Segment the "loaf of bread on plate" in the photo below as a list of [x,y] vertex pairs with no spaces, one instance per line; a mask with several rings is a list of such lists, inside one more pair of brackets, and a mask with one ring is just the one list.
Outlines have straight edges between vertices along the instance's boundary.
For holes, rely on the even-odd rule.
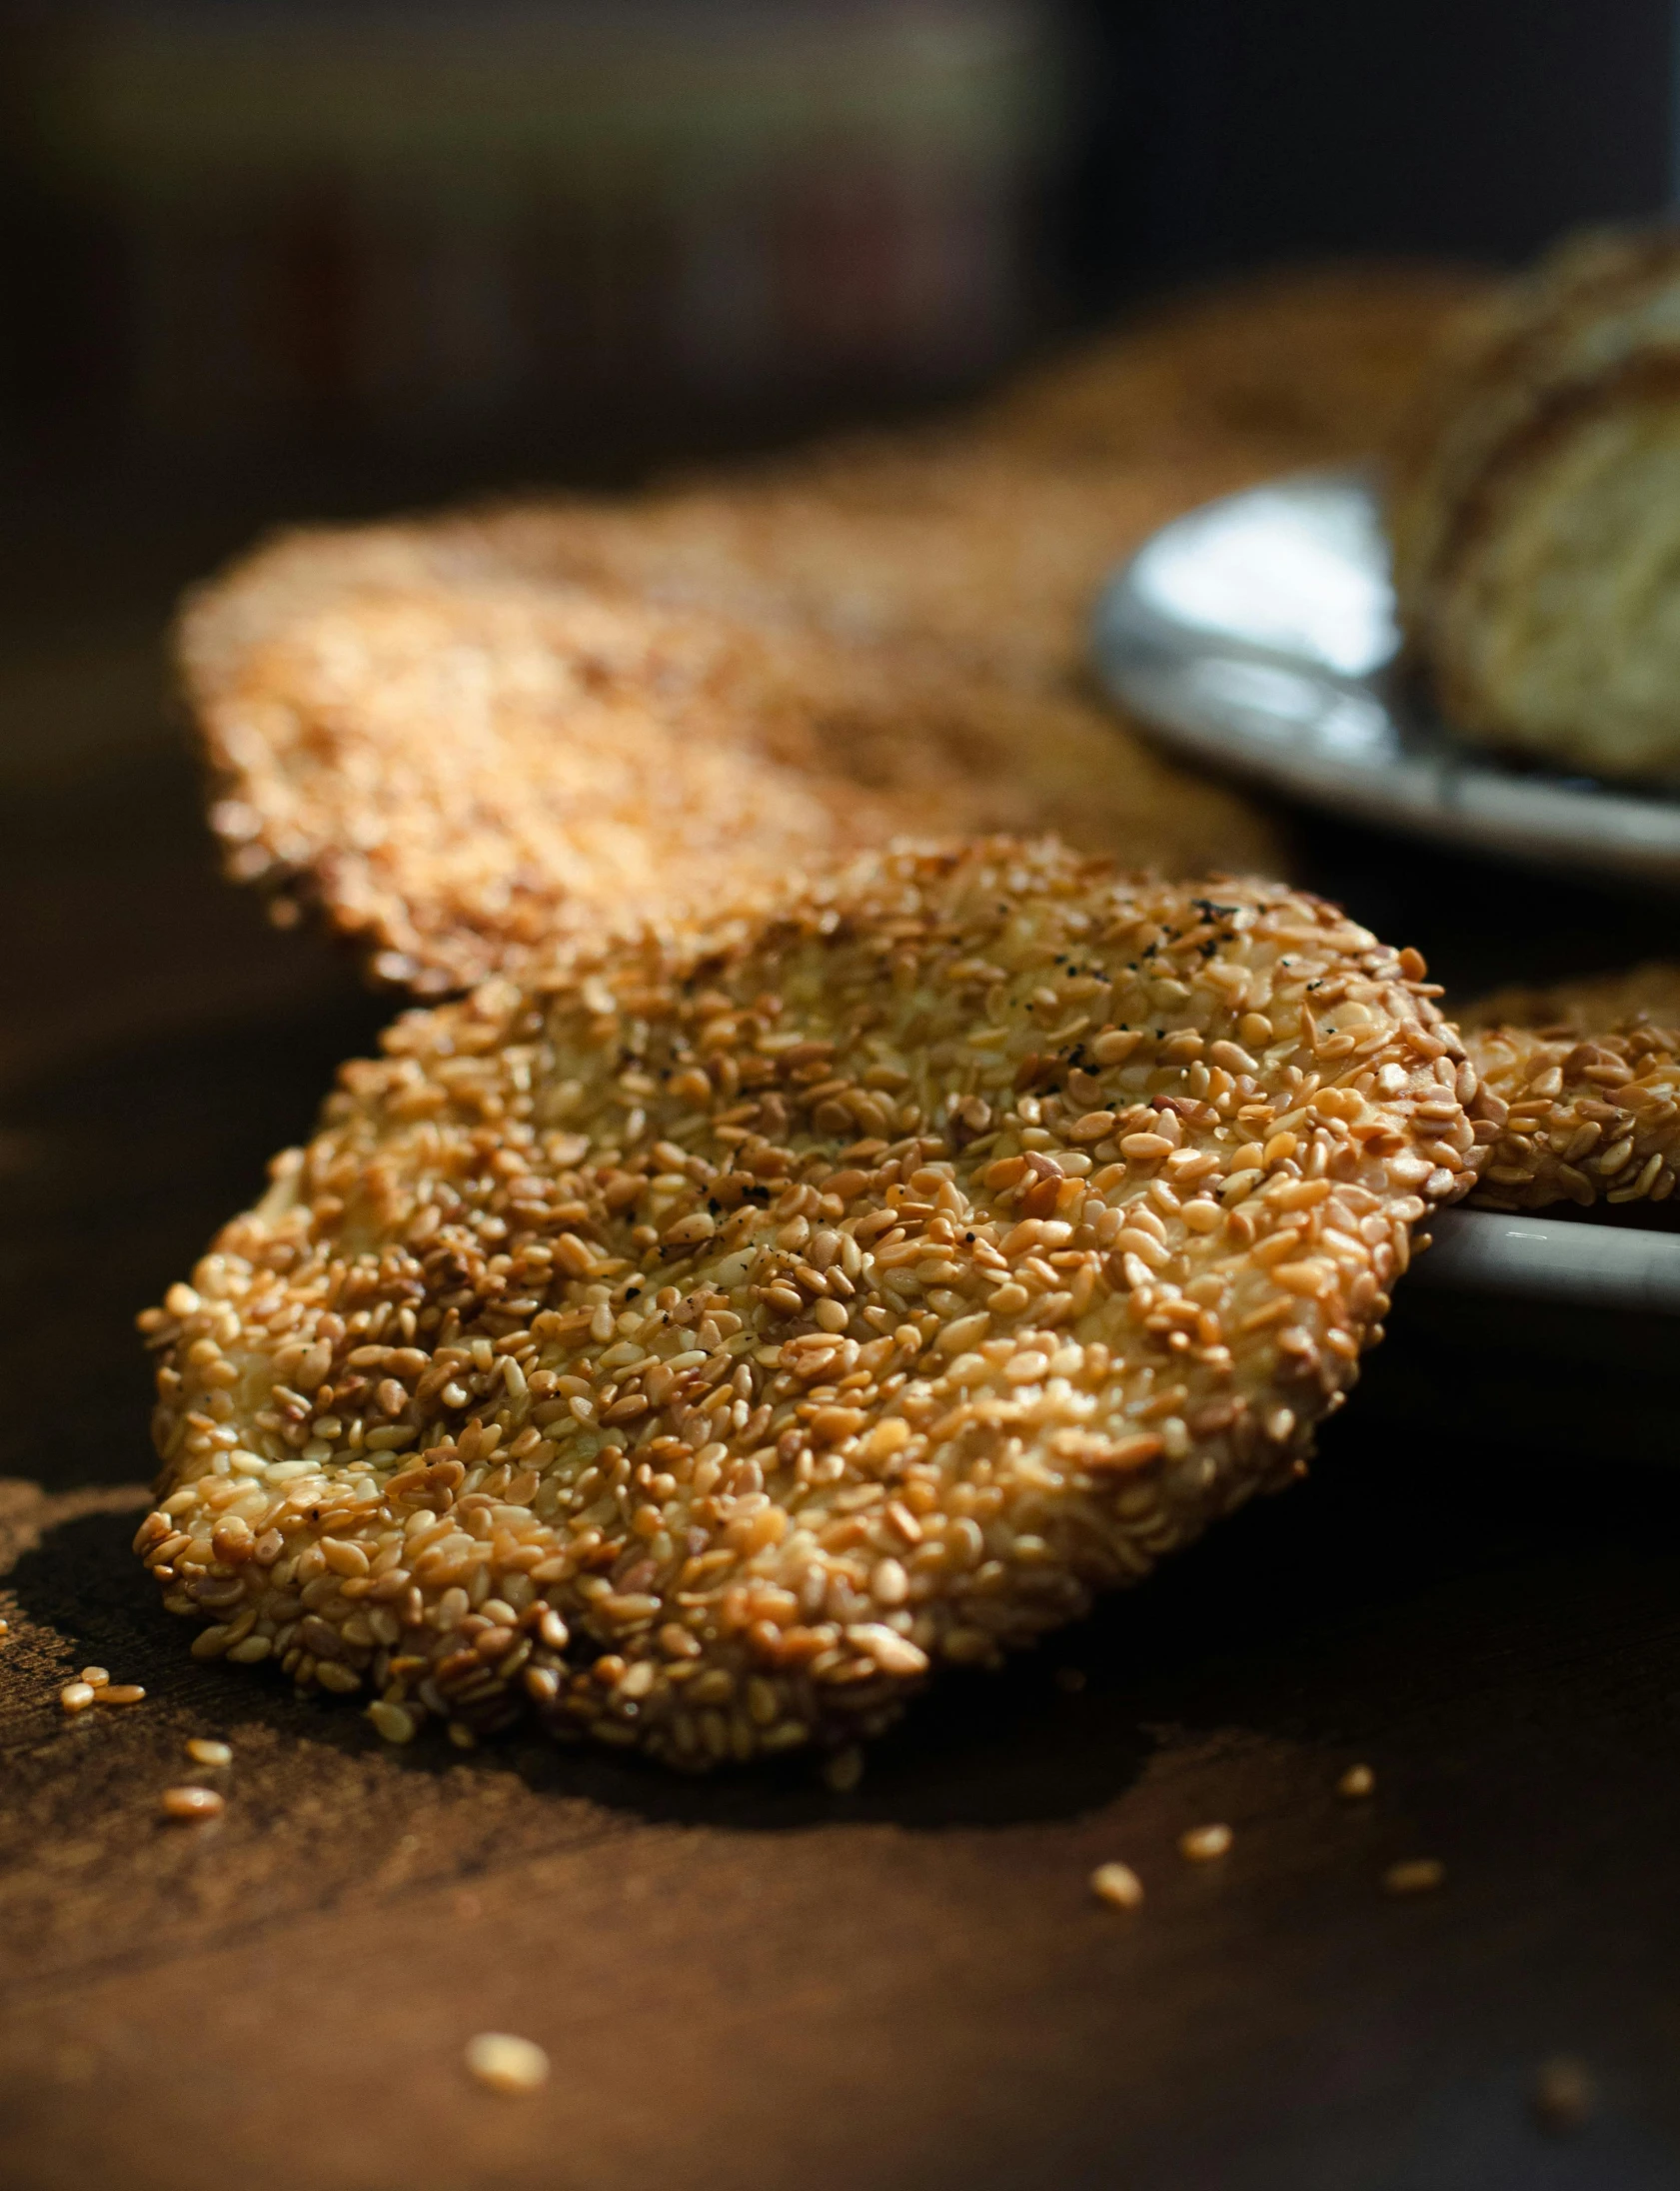
[[1680,781],[1680,229],[1591,233],[1564,241],[1532,271],[1468,312],[1452,331],[1393,457],[1389,519],[1401,617],[1411,654],[1448,723],[1467,738],[1547,763],[1608,778]]

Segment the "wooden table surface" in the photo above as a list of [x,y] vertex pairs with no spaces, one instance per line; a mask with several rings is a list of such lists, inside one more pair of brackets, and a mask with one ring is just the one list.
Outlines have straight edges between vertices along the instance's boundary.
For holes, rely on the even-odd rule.
[[[1422,2191],[1644,2187],[1680,2181],[1680,1507],[1671,1326],[1491,1311],[1436,1292],[1409,1295],[1306,1487],[1260,1506],[1003,1677],[948,1678],[874,1754],[858,1791],[835,1796],[801,1771],[681,1783],[650,1766],[518,1740],[463,1756],[440,1741],[390,1753],[349,1706],[296,1700],[280,1680],[194,1660],[127,1549],[148,1468],[146,1371],[130,1323],[257,1186],[266,1154],[304,1132],[337,1060],[369,1045],[385,1012],[312,937],[276,935],[213,875],[190,768],[158,723],[142,619],[105,650],[61,637],[63,680],[0,663],[0,716],[107,711],[136,735],[86,740],[7,787],[0,1012],[0,2180],[12,2191],[1019,2191],[1019,2186]],[[1464,987],[1679,949],[1674,912],[1310,828],[1302,870]],[[554,2072],[537,2097],[497,2099],[463,2074],[463,2042],[488,2027],[540,2040]],[[157,1810],[195,1733],[233,1744],[221,1822],[175,1828]],[[1530,2107],[1538,2065],[1560,2053],[1586,2065],[1596,2105],[1572,2136],[1546,2132]],[[64,1719],[57,1685],[89,1661],[147,1686],[143,1705]],[[1087,1875],[1113,1856],[1135,1866],[1148,1900],[1130,1916],[1097,1905]],[[1379,1891],[1386,1865],[1420,1855],[1445,1863],[1441,1891],[1400,1901]],[[1174,1851],[1181,1829],[1227,1820],[1229,1857],[1190,1867]],[[1333,1792],[1355,1760],[1377,1776],[1366,1803]]]

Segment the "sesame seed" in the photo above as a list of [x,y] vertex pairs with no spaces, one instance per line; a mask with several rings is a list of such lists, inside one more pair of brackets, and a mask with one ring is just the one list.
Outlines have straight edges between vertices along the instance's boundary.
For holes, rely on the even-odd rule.
[[63,1685],[59,1692],[59,1699],[62,1709],[68,1714],[75,1714],[83,1711],[94,1703],[96,1691],[86,1680],[74,1680]]
[[1096,1867],[1090,1877],[1091,1890],[1097,1898],[1114,1907],[1129,1910],[1137,1909],[1144,1899],[1144,1890],[1138,1876],[1130,1866],[1118,1861],[1108,1861]]
[[367,1716],[383,1740],[393,1744],[401,1744],[412,1740],[417,1730],[416,1716],[399,1704],[383,1700],[377,1700],[368,1707]]
[[91,1666],[81,1669],[80,1680],[89,1687],[97,1690],[109,1685],[110,1677],[108,1670],[99,1666]]
[[207,1767],[225,1767],[232,1763],[233,1751],[227,1743],[211,1738],[191,1737],[184,1744],[185,1755],[194,1762]]
[[1229,1826],[1222,1823],[1211,1823],[1186,1830],[1179,1837],[1178,1844],[1179,1852],[1188,1862],[1209,1862],[1224,1856],[1231,1848],[1233,1836]]
[[468,2041],[463,2054],[469,2075],[488,2089],[504,2096],[523,2096],[535,2093],[547,2083],[551,2071],[548,2053],[534,2041],[513,2034],[498,2032],[481,2032]]
[[108,1683],[94,1690],[93,1701],[100,1706],[120,1707],[133,1705],[145,1700],[146,1690],[141,1684],[118,1684]]
[[181,1822],[206,1821],[219,1817],[225,1809],[225,1798],[215,1790],[189,1784],[173,1786],[164,1790],[160,1798],[160,1807],[167,1818]]
[[1385,1892],[1399,1896],[1430,1892],[1442,1886],[1445,1875],[1445,1865],[1437,1859],[1419,1858],[1396,1862],[1385,1871],[1382,1882]]
[[1361,1763],[1350,1766],[1341,1774],[1336,1783],[1336,1792],[1345,1799],[1354,1800],[1365,1798],[1373,1794],[1375,1783],[1374,1774],[1369,1766]]

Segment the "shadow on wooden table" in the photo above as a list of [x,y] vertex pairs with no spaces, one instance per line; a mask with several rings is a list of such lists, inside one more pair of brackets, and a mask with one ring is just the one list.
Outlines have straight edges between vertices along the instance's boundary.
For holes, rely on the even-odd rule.
[[[926,1828],[1076,1815],[1110,1801],[1134,1780],[1155,1744],[1128,1710],[1128,1697],[1090,1681],[1075,1695],[1055,1678],[1070,1660],[1061,1649],[1018,1660],[1001,1674],[945,1676],[899,1731],[873,1747],[862,1788],[841,1799],[824,1785],[810,1759],[689,1777],[590,1745],[561,1745],[519,1730],[464,1757],[438,1730],[399,1750],[380,1742],[352,1702],[297,1694],[277,1670],[237,1668],[190,1658],[191,1625],[162,1611],[156,1588],[130,1550],[137,1511],[75,1514],[46,1529],[4,1580],[22,1615],[64,1645],[66,1663],[98,1663],[194,1707],[208,1724],[260,1721],[288,1740],[319,1744],[406,1773],[514,1772],[534,1793],[581,1798],[654,1821],[773,1831],[833,1821],[839,1802],[845,1816]],[[1080,1653],[1103,1655],[1102,1635],[1087,1627],[1073,1632]]]
[[[298,1696],[277,1672],[193,1660],[188,1625],[165,1613],[130,1547],[135,1510],[74,1513],[47,1527],[6,1578],[21,1613],[61,1644],[66,1662],[105,1664],[217,1724],[259,1721],[284,1740],[321,1746],[406,1774],[513,1773],[532,1793],[584,1800],[653,1821],[771,1832],[846,1818],[923,1829],[1075,1817],[1109,1804],[1137,1779],[1163,1738],[1219,1730],[1363,1752],[1398,1724],[1463,1706],[1474,1665],[1494,1651],[1497,1681],[1531,1712],[1586,1638],[1613,1647],[1619,1631],[1680,1680],[1680,1472],[1585,1457],[1550,1460],[1517,1450],[1468,1456],[1457,1440],[1431,1454],[1413,1448],[1375,1411],[1335,1426],[1313,1483],[1226,1520],[1202,1544],[996,1673],[946,1672],[870,1753],[862,1786],[838,1798],[805,1759],[688,1779],[641,1759],[516,1733],[464,1757],[439,1732],[392,1751],[344,1700]],[[1395,1652],[1397,1632],[1422,1629],[1428,1648]]]

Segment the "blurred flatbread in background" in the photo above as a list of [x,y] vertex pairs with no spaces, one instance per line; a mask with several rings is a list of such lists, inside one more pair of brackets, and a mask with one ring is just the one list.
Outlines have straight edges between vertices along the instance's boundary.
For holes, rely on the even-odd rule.
[[[644,930],[666,935],[775,902],[789,873],[893,835],[1063,828],[1078,845],[1106,845],[1131,864],[1224,869],[1277,864],[1267,825],[1233,795],[1187,778],[1121,732],[1080,691],[983,675],[925,648],[855,646],[788,624],[755,626],[711,611],[652,606],[609,589],[532,575],[493,520],[291,542],[251,575],[259,587],[294,559],[314,581],[331,572],[335,596],[237,656],[236,675],[202,711],[212,752],[232,791],[215,809],[237,875],[304,885],[342,931],[372,945],[376,974],[426,992],[467,985],[495,971],[534,975],[560,967],[577,944]],[[510,521],[529,541],[536,519]]]
[[1628,970],[1548,986],[1507,986],[1464,1008],[1456,1017],[1465,1031],[1504,1027],[1585,1037],[1648,1023],[1668,1029],[1680,1028],[1680,965],[1651,961]]
[[1120,461],[1204,455],[1221,447],[1265,455],[1268,465],[1342,461],[1385,448],[1413,403],[1420,378],[1471,306],[1493,288],[1487,275],[1452,264],[1394,261],[1344,264],[1268,273],[1190,295],[1026,375],[987,404],[977,422],[984,437],[1034,459]]
[[220,792],[213,815],[234,875],[275,892],[284,915],[312,905],[365,950],[378,977],[434,994],[498,973],[543,974],[608,934],[679,933],[773,903],[790,874],[893,835],[1057,831],[1076,847],[1170,874],[1285,867],[1275,831],[1246,801],[1153,754],[1086,685],[1083,626],[1108,568],[1173,512],[1288,463],[1327,460],[1382,441],[1416,367],[1466,288],[1462,278],[1405,269],[1302,277],[1198,301],[1032,375],[953,426],[831,443],[762,469],[633,498],[537,502],[407,524],[295,534],[262,549],[190,603],[180,632],[183,669]]

